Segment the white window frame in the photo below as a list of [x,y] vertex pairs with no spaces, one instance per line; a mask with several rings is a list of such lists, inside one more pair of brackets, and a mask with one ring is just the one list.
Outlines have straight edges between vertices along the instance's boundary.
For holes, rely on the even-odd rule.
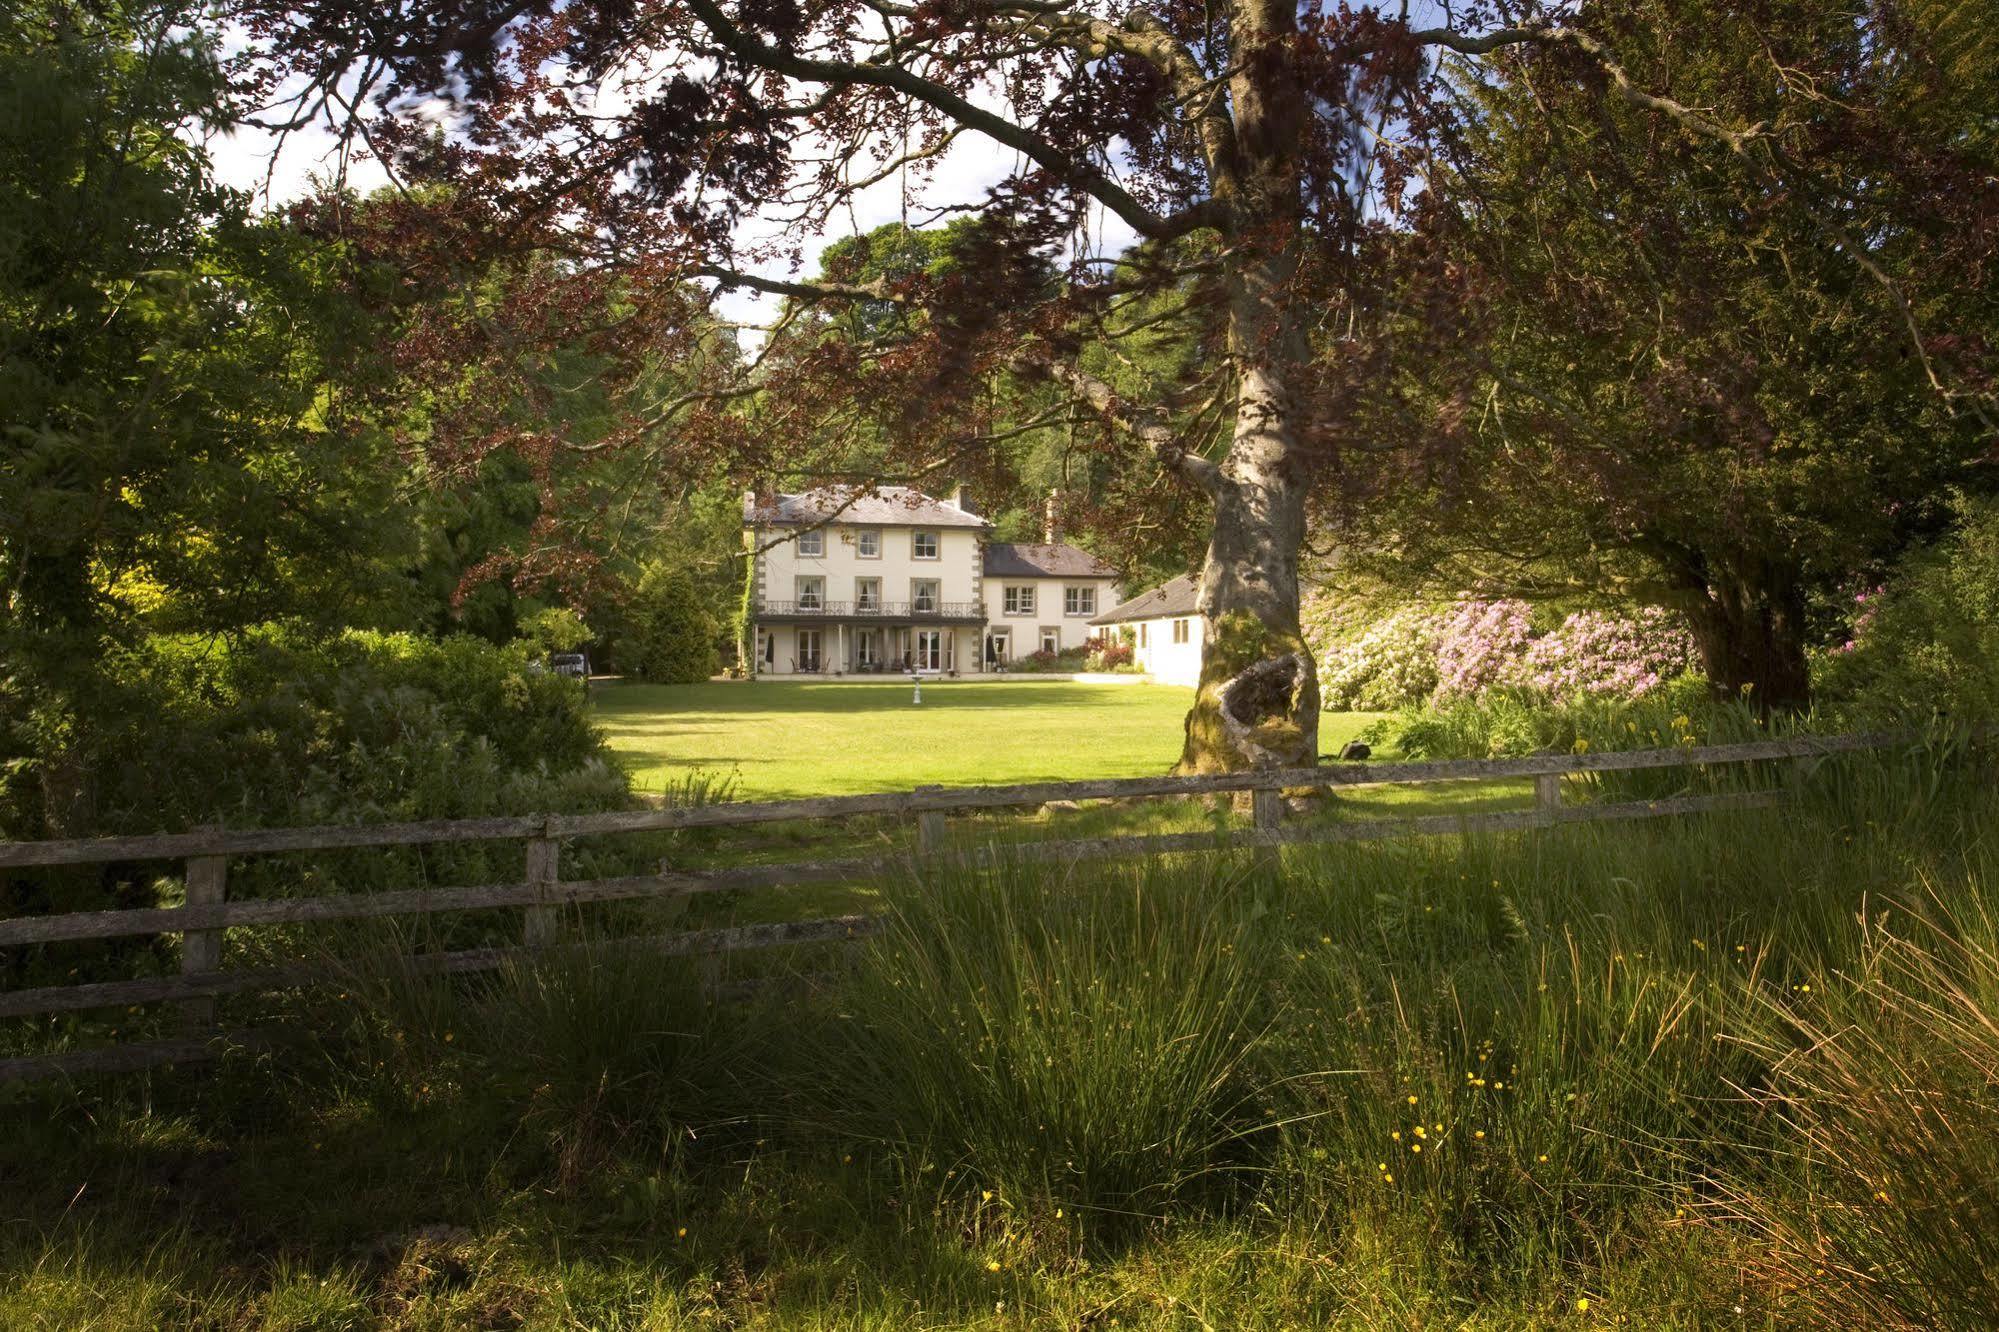
[[1069,616],[1092,616],[1096,613],[1097,599],[1097,588],[1082,586],[1069,586],[1064,588],[1064,615]]
[[[944,631],[940,629],[917,629],[912,636],[912,645],[914,669],[919,672],[938,672],[944,668]],[[926,653],[926,640],[929,640],[929,654]],[[934,654],[934,660],[927,661],[926,657]]]
[[1004,585],[1002,598],[1003,604],[1003,614],[1011,616],[1033,616],[1036,612],[1036,587],[1032,583],[1023,585]]
[[881,607],[881,577],[857,577],[855,581],[855,610],[860,611],[879,611]]
[[796,606],[800,610],[823,610],[825,606],[825,579],[823,575],[795,575]]
[[1057,653],[1061,652],[1061,631],[1059,626],[1040,626],[1039,631],[1039,650]]
[[[917,560],[941,560],[941,536],[939,532],[930,530],[914,530],[911,534],[911,558]],[[923,553],[922,546],[927,538],[930,548],[929,554]]]
[[[795,630],[796,670],[801,673],[812,673],[816,670],[823,671],[825,664],[823,631],[817,628],[800,628]],[[810,657],[807,653],[808,640],[811,644]]]
[[877,628],[862,628],[856,631],[855,640],[855,661],[857,666],[878,665],[882,659],[882,637],[883,631]]
[[[913,613],[938,613],[941,609],[942,580],[937,579],[912,579],[910,587],[910,608]],[[929,591],[929,606],[923,605],[925,588]]]
[[799,532],[797,539],[797,553],[800,558],[823,558],[825,554],[825,532],[822,527]]
[[856,532],[856,557],[866,559],[879,559],[881,555],[881,533],[879,529],[865,528]]

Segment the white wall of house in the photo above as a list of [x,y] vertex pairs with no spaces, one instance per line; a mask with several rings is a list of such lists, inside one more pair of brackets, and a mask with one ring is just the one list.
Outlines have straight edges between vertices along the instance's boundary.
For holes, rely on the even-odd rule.
[[[1002,634],[1009,644],[1008,660],[1024,657],[1040,650],[1052,636],[1056,652],[1081,647],[1096,633],[1088,621],[1118,605],[1117,582],[1111,579],[992,576],[985,578],[984,601],[988,634]],[[1068,589],[1077,589],[1073,599]]]
[[[976,528],[891,525],[867,526],[834,523],[804,534],[791,527],[746,528],[745,541],[766,549],[757,559],[758,605],[801,609],[815,602],[838,617],[823,624],[798,623],[792,617],[761,618],[752,648],[759,656],[757,673],[771,675],[802,673],[815,658],[822,674],[846,670],[858,657],[865,634],[872,659],[895,672],[908,660],[922,668],[971,672],[981,668],[981,637],[977,626],[937,622],[911,624],[902,611],[921,600],[950,612],[975,613],[982,602],[982,533]],[[880,625],[847,618],[859,604],[870,601],[886,610]]]
[[[920,581],[936,582],[938,598],[945,603],[976,603],[980,598],[981,543],[978,530],[964,528],[853,527],[832,524],[806,536],[805,540],[787,540],[769,548],[760,559],[765,602],[801,601],[802,579],[818,579],[823,601],[852,604],[862,599],[862,580],[873,580],[880,600],[897,604],[916,600],[914,584]],[[936,540],[937,557],[924,559],[916,553],[919,533]],[[763,528],[754,534],[761,545],[781,535],[794,535],[784,529]],[[868,556],[864,534],[872,538],[878,553]],[[817,554],[810,548],[817,536]]]
[[1134,662],[1156,682],[1194,687],[1198,686],[1201,672],[1206,620],[1198,614],[1139,620],[1126,626],[1134,636]]

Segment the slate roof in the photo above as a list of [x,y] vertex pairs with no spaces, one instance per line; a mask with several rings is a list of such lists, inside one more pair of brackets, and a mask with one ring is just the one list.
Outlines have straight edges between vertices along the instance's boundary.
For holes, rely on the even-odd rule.
[[984,574],[993,577],[1117,578],[1117,571],[1087,552],[1066,543],[1045,544],[1033,543],[988,543],[984,557]]
[[1198,610],[1199,579],[1190,575],[1182,575],[1123,602],[1115,608],[1089,621],[1094,626],[1195,614]]
[[746,494],[743,501],[743,522],[752,525],[801,525],[827,521],[858,525],[975,528],[989,527],[986,519],[909,487],[883,485],[862,494],[860,487],[826,486],[795,494],[773,494],[760,504],[754,494]]

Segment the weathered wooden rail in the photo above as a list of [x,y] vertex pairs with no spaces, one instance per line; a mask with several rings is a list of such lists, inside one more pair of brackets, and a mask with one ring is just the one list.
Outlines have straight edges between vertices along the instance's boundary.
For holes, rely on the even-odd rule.
[[[195,832],[0,845],[0,870],[153,861],[184,862],[184,905],[0,918],[0,948],[176,933],[182,939],[180,975],[0,991],[0,1018],[165,1002],[180,1003],[192,1024],[211,1022],[217,996],[300,987],[325,978],[312,968],[228,969],[221,966],[223,930],[511,907],[525,911],[521,946],[423,953],[416,965],[443,974],[490,970],[561,937],[562,912],[572,906],[809,884],[862,883],[919,868],[947,855],[981,863],[996,858],[1067,861],[1529,828],[1768,806],[1788,797],[1782,788],[1677,796],[1663,800],[1563,805],[1561,779],[1583,774],[1804,759],[1891,746],[1904,736],[1848,735],[1708,746],[1493,760],[1349,764],[1216,775],[1038,783],[614,812],[369,825]],[[655,874],[569,881],[560,878],[561,843],[581,837],[853,817],[882,816],[916,820],[915,851],[896,855],[709,869],[663,869]],[[523,878],[509,883],[231,901],[226,890],[231,861],[250,856],[497,840],[524,841]],[[1015,843],[956,850],[946,847],[946,815],[1083,800],[1231,796],[1250,794],[1251,822],[1231,830]],[[1532,809],[1285,825],[1284,793],[1340,787],[1533,777],[1537,799]],[[692,931],[631,941],[669,955],[702,955],[863,937],[877,926],[868,916],[839,917]],[[189,1038],[0,1061],[0,1079],[121,1070],[198,1058],[209,1045]]]

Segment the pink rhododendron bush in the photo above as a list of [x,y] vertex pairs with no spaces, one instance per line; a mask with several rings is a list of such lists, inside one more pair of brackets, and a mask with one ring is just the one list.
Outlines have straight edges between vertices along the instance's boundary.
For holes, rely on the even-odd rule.
[[1529,603],[1516,600],[1463,600],[1440,608],[1404,605],[1385,612],[1362,601],[1323,594],[1312,598],[1304,610],[1305,631],[1317,654],[1323,705],[1329,709],[1374,711],[1476,698],[1501,690],[1559,701],[1587,698],[1639,698],[1697,667],[1693,638],[1670,612],[1651,607],[1623,613],[1588,610],[1569,613],[1550,628]]

